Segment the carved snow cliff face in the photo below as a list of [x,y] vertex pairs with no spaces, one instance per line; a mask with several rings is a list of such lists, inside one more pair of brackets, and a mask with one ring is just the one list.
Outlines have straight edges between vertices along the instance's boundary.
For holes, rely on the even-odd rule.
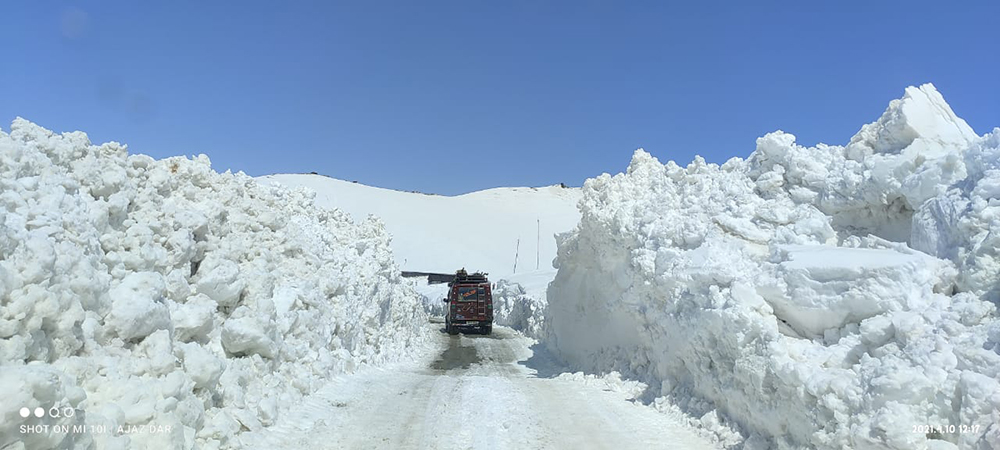
[[[748,444],[818,448],[926,448],[929,442],[966,448],[1000,448],[1000,325],[996,313],[1000,275],[1000,129],[980,138],[955,114],[931,85],[924,85],[893,101],[879,120],[863,127],[847,146],[798,146],[793,135],[778,131],[759,138],[756,150],[745,160],[735,158],[720,166],[697,159],[686,167],[660,162],[639,149],[625,174],[595,177],[585,184],[580,227],[562,239],[557,260],[559,273],[547,292],[547,347],[584,371],[617,371],[648,383],[711,428],[726,424],[741,431]],[[946,434],[914,432],[914,424],[978,425],[977,432]]]

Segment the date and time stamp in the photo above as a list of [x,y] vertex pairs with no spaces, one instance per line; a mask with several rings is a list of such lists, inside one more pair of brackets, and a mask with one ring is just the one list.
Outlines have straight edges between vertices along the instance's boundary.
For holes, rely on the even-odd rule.
[[930,435],[963,434],[977,434],[983,429],[979,424],[969,425],[961,424],[957,425],[953,424],[943,425],[918,424],[912,426],[912,431],[915,433],[920,433]]

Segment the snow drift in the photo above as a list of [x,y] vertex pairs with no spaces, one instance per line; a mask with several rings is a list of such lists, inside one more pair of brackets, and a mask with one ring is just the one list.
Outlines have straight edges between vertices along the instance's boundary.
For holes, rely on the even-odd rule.
[[711,429],[723,421],[743,430],[745,448],[894,449],[955,448],[1000,449],[1000,326],[994,305],[1000,301],[1000,129],[980,138],[955,114],[931,84],[909,89],[875,122],[864,126],[847,146],[799,147],[793,135],[777,131],[758,139],[756,151],[746,160],[735,158],[719,166],[698,158],[686,167],[660,162],[639,149],[625,174],[588,179],[581,203],[582,219],[576,230],[560,238],[557,276],[548,289],[547,346],[572,364],[592,372],[618,371],[645,381]]
[[[423,339],[420,325],[426,320],[412,287],[400,279],[383,225],[373,218],[356,224],[344,213],[315,206],[311,193],[261,185],[245,175],[213,172],[207,157],[154,159],[130,154],[115,142],[94,146],[82,132],[58,135],[18,118],[9,134],[0,132],[0,394],[0,447],[53,448],[239,448],[239,433],[270,425],[286,408],[322,385],[330,375],[352,370],[357,365],[395,359]],[[102,425],[108,432],[20,432],[21,425]],[[73,417],[21,417],[20,408],[74,408]],[[144,425],[146,431],[121,434],[115,430]]]

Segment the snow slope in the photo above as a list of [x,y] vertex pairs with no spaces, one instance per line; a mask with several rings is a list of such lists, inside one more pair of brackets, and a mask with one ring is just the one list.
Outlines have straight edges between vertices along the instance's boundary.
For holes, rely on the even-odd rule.
[[397,262],[403,270],[427,272],[450,273],[463,266],[470,271],[486,271],[492,280],[514,275],[515,258],[517,254],[517,273],[551,269],[556,253],[555,234],[570,231],[581,218],[576,205],[581,197],[580,189],[555,186],[539,188],[496,188],[452,197],[395,191],[367,186],[317,175],[280,174],[257,178],[287,186],[308,188],[316,192],[315,200],[317,205],[344,210],[358,220],[373,214],[381,219],[392,238],[391,246]]
[[980,138],[955,114],[931,84],[909,89],[875,122],[867,125],[845,146],[799,147],[793,135],[777,131],[758,139],[756,151],[746,160],[735,158],[720,166],[697,159],[686,167],[661,162],[639,149],[625,174],[588,179],[584,187],[580,227],[560,239],[557,276],[548,289],[546,346],[570,363],[592,373],[616,370],[657,387],[657,393],[712,428],[724,422],[742,429],[745,448],[890,449],[1000,449],[1000,325],[995,308],[1000,299],[1000,128]]
[[[383,225],[375,220],[352,222],[346,214],[317,206],[309,194],[263,185],[242,174],[215,173],[205,156],[156,160],[144,155],[130,155],[116,142],[92,146],[84,132],[56,134],[18,118],[9,134],[0,132],[0,395],[0,448],[231,448],[239,445],[234,436],[272,424],[292,405],[324,384],[331,375],[350,371],[362,364],[393,361],[426,342],[426,318],[411,284],[400,278]],[[72,417],[22,417],[21,408],[50,410],[73,411]],[[54,425],[88,425],[87,432],[56,429]],[[20,425],[49,426],[24,432]]]

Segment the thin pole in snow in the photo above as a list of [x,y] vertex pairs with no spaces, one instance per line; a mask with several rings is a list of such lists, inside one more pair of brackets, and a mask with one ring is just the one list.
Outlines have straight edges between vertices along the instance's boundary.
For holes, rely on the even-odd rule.
[[519,251],[519,237],[517,240],[515,254],[515,258],[513,270],[513,273],[516,273],[516,269]]

